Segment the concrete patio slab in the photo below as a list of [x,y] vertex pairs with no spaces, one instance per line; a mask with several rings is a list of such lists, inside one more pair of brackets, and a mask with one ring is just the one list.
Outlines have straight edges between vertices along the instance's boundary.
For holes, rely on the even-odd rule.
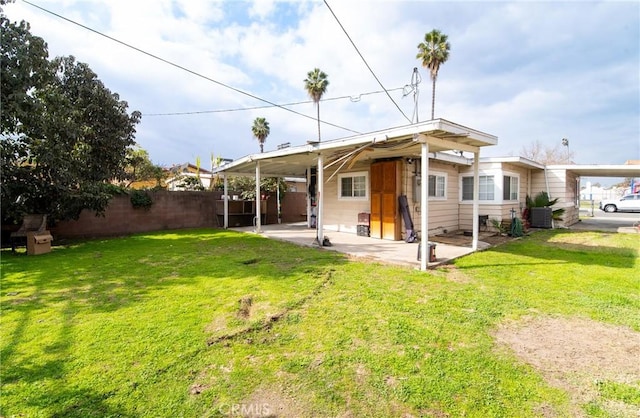
[[[418,243],[407,243],[403,241],[392,241],[360,236],[350,233],[331,231],[325,230],[325,237],[329,239],[331,246],[320,247],[316,241],[316,229],[308,228],[305,223],[296,223],[294,224],[271,224],[262,226],[260,234],[265,237],[294,243],[300,245],[321,248],[326,250],[335,251],[354,257],[384,263],[409,266],[419,269],[421,264],[418,258]],[[430,268],[447,263],[456,258],[472,253],[469,236],[469,245],[454,245],[432,241],[435,245],[436,261],[427,263]],[[240,227],[231,229],[255,234],[254,227]],[[480,241],[478,247],[484,249],[490,247],[488,243]]]

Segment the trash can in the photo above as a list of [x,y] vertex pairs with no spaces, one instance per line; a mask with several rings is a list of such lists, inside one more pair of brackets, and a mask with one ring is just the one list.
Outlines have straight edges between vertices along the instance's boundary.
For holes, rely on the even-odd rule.
[[51,250],[51,243],[53,240],[53,238],[49,231],[44,231],[40,233],[36,232],[27,232],[27,255],[38,255],[50,252]]
[[[428,242],[428,262],[435,262],[437,261],[436,254],[436,244],[432,242]],[[419,243],[418,249],[417,260],[420,261],[421,259],[421,243]]]

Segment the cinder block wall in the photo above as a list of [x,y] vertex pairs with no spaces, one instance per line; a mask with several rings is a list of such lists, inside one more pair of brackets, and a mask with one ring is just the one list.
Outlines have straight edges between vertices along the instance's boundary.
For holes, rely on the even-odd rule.
[[147,210],[133,207],[128,195],[115,196],[111,201],[103,216],[96,216],[93,212],[83,211],[78,220],[60,222],[51,228],[54,238],[79,238],[128,235],[134,233],[162,230],[207,227],[218,227],[215,212],[215,201],[221,198],[221,192],[178,192],[158,191],[149,193],[153,202],[152,206]]
[[[63,221],[50,228],[55,239],[72,238],[86,238],[129,235],[135,233],[165,230],[193,228],[215,228],[219,227],[215,201],[221,200],[222,192],[157,191],[149,193],[153,201],[152,206],[147,210],[132,207],[129,195],[120,195],[113,198],[103,216],[96,216],[93,212],[83,211],[79,219],[74,221]],[[296,192],[289,192],[284,195],[282,205],[282,222],[288,223],[306,220],[306,193]],[[277,223],[277,204],[275,195],[270,197],[267,203],[267,223]]]

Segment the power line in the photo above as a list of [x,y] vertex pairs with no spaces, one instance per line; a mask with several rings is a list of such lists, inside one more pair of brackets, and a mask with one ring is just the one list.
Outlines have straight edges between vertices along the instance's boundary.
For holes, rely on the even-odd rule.
[[[268,108],[275,107],[270,105],[247,107],[227,109],[197,111],[179,112],[157,113],[143,113],[143,116],[170,116],[193,115],[200,114],[223,113],[235,112]],[[353,102],[359,102],[362,96],[383,93],[384,91],[380,90],[372,92],[361,93],[356,96],[343,96],[332,98],[323,99],[320,101],[331,101],[345,99],[349,99]],[[314,103],[310,100],[306,101],[294,102],[276,105],[280,107],[285,106],[290,106]],[[404,88],[397,88],[389,90],[392,91],[401,90]]]
[[[22,1],[42,11],[85,29],[119,44],[167,64],[204,79],[241,94],[269,104],[274,107],[277,107],[300,116],[316,121],[316,118],[296,111],[244,91],[221,82],[163,58],[105,34],[99,31],[72,20],[35,4],[26,0]],[[320,120],[324,124],[358,134],[362,133],[333,123]]]
[[326,0],[323,0],[325,4],[349,40],[364,63],[380,86],[387,94],[389,98],[404,117],[412,124],[412,120],[406,116],[406,115],[399,106],[393,99],[371,68],[361,53],[340,21],[329,5]]

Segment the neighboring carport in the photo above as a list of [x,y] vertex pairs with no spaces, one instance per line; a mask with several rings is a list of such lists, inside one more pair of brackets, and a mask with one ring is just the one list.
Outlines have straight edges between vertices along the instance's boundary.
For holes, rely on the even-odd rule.
[[[357,160],[366,158],[372,160],[413,157],[421,160],[421,178],[428,178],[429,160],[439,153],[447,151],[468,152],[474,154],[474,184],[473,209],[473,250],[478,248],[478,213],[479,189],[478,184],[479,170],[478,165],[481,147],[497,144],[497,137],[442,119],[436,119],[420,123],[339,139],[321,142],[311,141],[304,145],[281,149],[264,153],[249,155],[215,169],[214,174],[224,175],[224,195],[228,196],[228,175],[256,177],[256,199],[260,199],[260,177],[306,177],[308,186],[312,167],[317,167],[317,242],[322,243],[324,238],[323,224],[325,168],[332,167],[334,174],[343,169],[348,170]],[[428,242],[428,181],[423,181],[421,185],[421,210],[422,242]],[[421,270],[427,270],[428,246],[424,244],[421,248]],[[256,232],[261,232],[260,204],[256,201]],[[224,199],[224,228],[228,227],[228,199]],[[308,214],[311,207],[308,203]]]
[[593,165],[550,165],[546,168],[553,169],[562,169],[575,174],[580,177],[612,177],[623,178],[640,177],[640,164],[603,165],[591,164]]
[[580,183],[582,178],[589,177],[634,178],[640,176],[640,165],[636,164],[606,165],[582,165],[572,164],[570,165],[549,165],[545,167],[544,172],[545,178],[547,182],[547,189],[551,198],[560,198],[558,206],[565,209],[564,220],[564,226],[570,226],[579,221],[579,213]]

